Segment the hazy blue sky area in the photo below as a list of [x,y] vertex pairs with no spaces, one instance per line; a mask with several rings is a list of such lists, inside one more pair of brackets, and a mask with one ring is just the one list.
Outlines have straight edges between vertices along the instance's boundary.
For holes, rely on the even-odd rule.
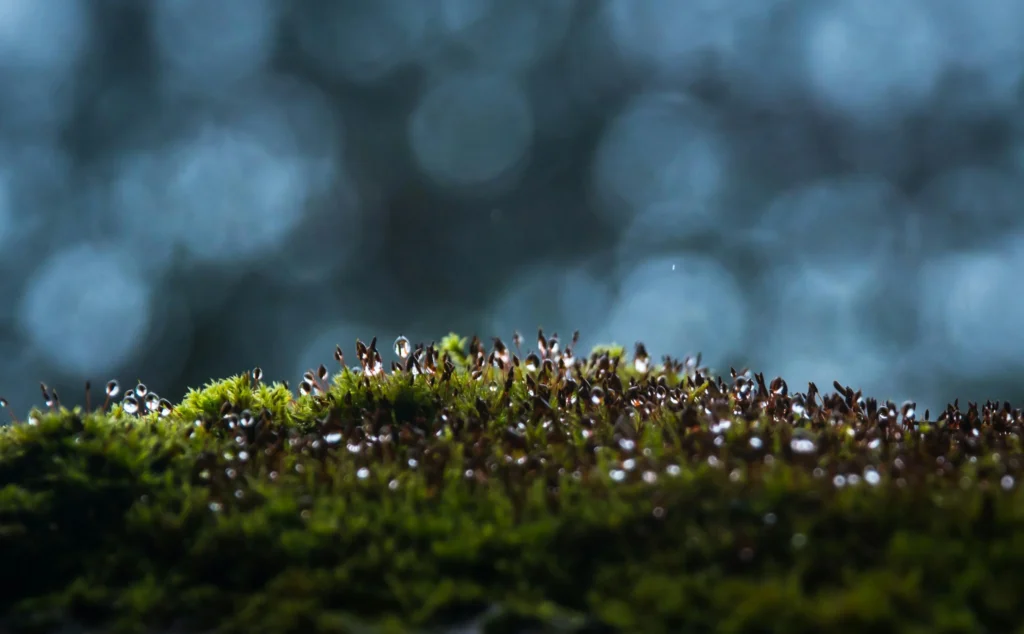
[[934,411],[952,399],[1024,401],[1024,2],[1017,0],[376,0],[0,0],[0,390],[20,416],[41,402],[38,381],[57,386],[66,405],[83,403],[82,384],[141,380],[174,401],[192,386],[260,365],[269,379],[298,382],[304,369],[331,362],[335,343],[352,354],[355,338],[381,337],[387,358],[396,335],[427,342],[451,331],[510,339],[515,328],[534,341],[538,325],[565,337],[581,329],[583,344],[644,341],[652,355],[702,353],[713,369],[749,366],[800,390],[838,380],[885,400],[913,399]]

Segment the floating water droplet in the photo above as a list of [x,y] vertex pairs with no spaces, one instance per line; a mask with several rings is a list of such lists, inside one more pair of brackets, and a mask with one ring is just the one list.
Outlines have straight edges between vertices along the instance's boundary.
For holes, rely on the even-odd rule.
[[405,337],[400,335],[395,341],[393,346],[394,352],[397,356],[404,360],[411,354],[411,346],[409,340]]
[[105,388],[105,392],[108,397],[114,397],[120,392],[120,388],[118,383],[116,380],[112,380],[107,383]]
[[137,385],[134,390],[137,397],[141,398],[145,398],[148,392],[148,389],[146,385],[140,382]]
[[124,411],[128,414],[136,414],[139,410],[139,404],[136,398],[130,395],[126,395],[122,402],[122,407]]

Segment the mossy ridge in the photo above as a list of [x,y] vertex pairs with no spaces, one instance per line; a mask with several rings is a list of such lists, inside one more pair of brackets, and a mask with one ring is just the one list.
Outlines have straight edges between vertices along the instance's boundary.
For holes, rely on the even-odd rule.
[[1010,632],[1020,624],[1024,546],[1016,536],[1024,523],[1019,487],[1021,413],[1005,404],[951,406],[935,421],[918,421],[912,404],[879,403],[836,383],[834,394],[790,393],[784,381],[733,371],[728,385],[691,360],[652,367],[641,345],[628,365],[614,347],[577,360],[541,334],[536,352],[514,354],[497,339],[491,348],[450,336],[438,347],[418,347],[393,374],[385,374],[374,345],[357,344],[358,369],[344,369],[328,381],[320,368],[303,378],[298,399],[282,384],[264,385],[255,371],[208,384],[166,414],[131,416],[119,405],[107,413],[32,410],[33,423],[0,431],[0,561],[20,575],[14,591],[0,596],[0,608],[19,629],[66,617],[123,631],[144,631],[174,622],[221,631],[355,631],[359,623],[376,623],[389,632],[428,626],[503,605],[505,625],[522,618],[565,632],[595,625],[622,631],[915,631]]

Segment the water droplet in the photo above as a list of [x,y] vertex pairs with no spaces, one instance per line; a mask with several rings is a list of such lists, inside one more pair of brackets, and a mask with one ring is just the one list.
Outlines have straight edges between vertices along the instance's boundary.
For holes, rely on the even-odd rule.
[[665,509],[662,507],[655,507],[652,512],[653,516],[658,519],[662,519],[665,515]]
[[791,440],[790,445],[791,449],[796,453],[803,454],[807,454],[815,452],[816,448],[815,443],[809,439],[804,438],[802,439],[795,439]]
[[257,382],[261,381],[263,377],[263,372],[260,366],[256,366],[253,370],[253,379]]
[[301,381],[298,388],[301,395],[305,396],[309,395],[312,391],[312,385],[309,381],[305,380]]
[[649,484],[653,484],[656,483],[658,477],[656,473],[652,471],[645,471],[642,476],[644,481]]
[[165,418],[171,414],[173,407],[171,403],[166,399],[160,399],[159,404],[159,415],[161,418]]
[[792,546],[796,549],[800,549],[804,547],[807,542],[807,538],[804,534],[796,533],[791,539]]
[[846,484],[846,478],[842,475],[836,475],[832,481],[834,486],[838,488],[843,488]]
[[107,383],[105,388],[105,392],[108,397],[114,397],[120,392],[120,388],[118,383],[116,380],[112,380]]
[[396,479],[392,479],[388,484],[388,488],[393,491],[398,489],[399,485],[399,481]]
[[619,469],[614,469],[610,471],[610,476],[613,481],[620,482],[624,480],[626,476],[626,471]]
[[540,365],[540,359],[537,354],[533,353],[529,353],[524,360],[524,365],[525,369],[529,372],[536,372]]
[[763,519],[765,524],[770,526],[775,524],[777,520],[777,516],[773,513],[770,512],[765,515]]
[[122,407],[124,411],[128,414],[136,414],[139,410],[139,404],[136,398],[130,395],[126,395],[122,402]]
[[418,466],[418,462],[415,458],[412,458],[408,459],[407,463],[410,468],[414,469]]
[[327,380],[328,374],[328,370],[323,364],[319,364],[317,371],[317,378],[322,382]]
[[229,479],[233,479],[236,477],[237,473],[235,469],[229,467],[225,469],[225,474]]
[[216,513],[223,511],[223,505],[220,503],[215,501],[211,501],[208,506],[211,511]]
[[336,444],[341,441],[342,435],[340,432],[333,432],[325,435],[325,441],[329,444]]
[[244,462],[245,462],[249,459],[249,455],[248,452],[243,450],[239,453],[238,457],[239,461]]
[[135,394],[140,398],[145,398],[148,392],[148,389],[146,385],[140,382],[135,388]]
[[148,412],[153,412],[157,411],[160,403],[160,398],[155,392],[150,392],[146,397],[144,403],[145,407]]
[[638,342],[635,344],[634,363],[634,369],[641,374],[646,374],[649,369],[649,365],[650,358],[643,343]]
[[677,476],[681,473],[681,469],[679,465],[671,464],[666,469],[666,473],[672,476]]
[[209,480],[210,476],[210,474],[209,470],[205,469],[201,471],[200,471],[198,475],[200,479],[205,480]]
[[239,415],[239,424],[243,427],[251,427],[254,423],[254,417],[250,409],[244,409]]
[[749,443],[751,447],[755,449],[759,449],[763,447],[763,442],[760,438],[755,436],[750,438]]
[[237,499],[241,499],[244,497],[244,493],[241,489],[237,489],[234,493],[234,497]]
[[864,478],[867,483],[873,486],[879,484],[881,480],[879,473],[873,469],[867,469],[864,474]]
[[1005,490],[1009,490],[1014,487],[1015,482],[1014,477],[1010,475],[1004,475],[1001,479],[1000,483],[1002,488]]
[[631,471],[635,469],[636,463],[635,459],[630,458],[623,462],[623,468],[627,471]]
[[595,405],[600,405],[604,400],[604,391],[600,386],[595,386],[591,388],[590,398],[591,402]]
[[411,346],[409,340],[403,336],[399,336],[395,341],[393,346],[394,352],[397,356],[404,360],[404,359],[408,358],[411,353]]
[[619,445],[623,450],[628,451],[633,451],[635,448],[636,442],[630,439],[624,438],[619,440]]
[[368,478],[370,474],[370,470],[365,467],[361,467],[357,472],[357,477],[360,479],[364,479]]
[[8,402],[5,398],[0,398],[0,408],[4,408],[8,407]]

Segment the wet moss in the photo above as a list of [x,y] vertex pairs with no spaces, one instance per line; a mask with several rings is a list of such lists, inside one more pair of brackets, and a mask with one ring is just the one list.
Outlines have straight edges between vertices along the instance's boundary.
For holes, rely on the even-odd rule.
[[[258,369],[192,391],[176,407],[137,386],[112,407],[67,409],[43,386],[47,407],[0,431],[0,560],[17,581],[0,598],[4,629],[38,632],[68,620],[109,631],[335,632],[420,630],[477,618],[483,631],[668,632],[1014,632],[1024,620],[1023,534],[1021,412],[1006,403],[952,404],[933,420],[910,403],[879,402],[837,383],[834,392],[791,392],[784,380],[731,370],[726,378],[715,377],[695,359],[652,361],[640,345],[628,359],[622,347],[601,348],[585,358],[540,332],[534,348],[448,336],[439,346],[399,346],[403,359],[386,371],[375,341],[356,344],[354,368],[335,350],[336,370],[310,369],[294,396],[285,384],[265,384]],[[107,385],[108,401],[120,387]]]

